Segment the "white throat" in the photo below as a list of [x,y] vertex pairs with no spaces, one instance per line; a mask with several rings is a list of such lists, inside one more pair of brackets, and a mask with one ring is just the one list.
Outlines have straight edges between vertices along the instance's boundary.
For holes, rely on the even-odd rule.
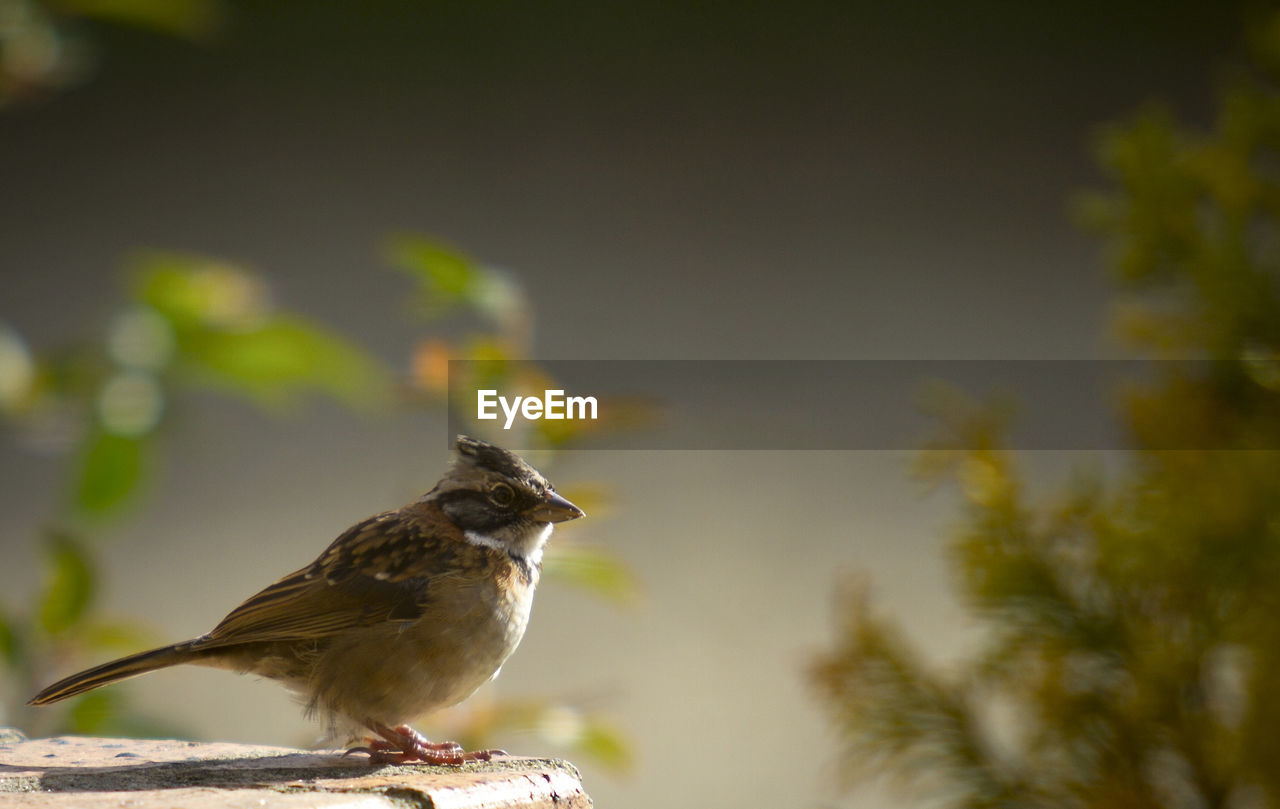
[[535,567],[541,565],[544,548],[554,528],[553,523],[545,523],[542,527],[512,541],[502,536],[470,530],[465,531],[464,535],[467,541],[476,546],[486,547],[505,552],[521,558]]

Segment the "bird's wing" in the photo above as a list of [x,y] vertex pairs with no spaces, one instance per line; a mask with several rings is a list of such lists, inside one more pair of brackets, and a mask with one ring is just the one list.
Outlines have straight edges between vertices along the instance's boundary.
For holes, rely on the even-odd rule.
[[202,639],[202,645],[216,646],[267,641],[290,641],[320,638],[354,628],[388,622],[411,622],[422,616],[442,578],[457,575],[456,555],[466,547],[448,535],[448,527],[425,524],[395,511],[369,518],[345,531],[312,565],[288,575],[242,603]]

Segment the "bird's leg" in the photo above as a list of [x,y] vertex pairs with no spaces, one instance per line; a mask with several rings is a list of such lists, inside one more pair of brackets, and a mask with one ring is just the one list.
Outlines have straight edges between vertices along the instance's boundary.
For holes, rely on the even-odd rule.
[[371,763],[380,764],[400,764],[418,761],[430,764],[458,765],[468,761],[488,761],[498,755],[506,755],[505,751],[495,750],[467,752],[455,742],[432,743],[415,730],[405,724],[392,728],[372,721],[368,727],[382,738],[374,738],[367,747],[353,748],[347,752],[363,752],[369,754]]

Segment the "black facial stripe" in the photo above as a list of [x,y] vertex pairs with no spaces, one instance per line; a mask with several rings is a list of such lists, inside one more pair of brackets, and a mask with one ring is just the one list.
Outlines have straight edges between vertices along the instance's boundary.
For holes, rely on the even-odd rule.
[[512,504],[505,507],[496,506],[489,499],[487,493],[468,489],[459,489],[440,493],[438,500],[439,506],[454,523],[464,530],[487,532],[509,526],[521,520],[523,512],[538,502],[536,498],[521,490],[516,490],[516,497]]
[[490,503],[485,493],[467,489],[459,489],[440,494],[439,503],[440,507],[451,520],[463,530],[488,531],[510,523],[513,518],[508,509],[501,509]]

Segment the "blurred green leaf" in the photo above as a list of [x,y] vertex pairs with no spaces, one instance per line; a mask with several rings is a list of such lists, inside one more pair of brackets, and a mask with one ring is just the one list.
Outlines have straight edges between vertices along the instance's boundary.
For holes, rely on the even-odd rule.
[[581,738],[574,748],[577,752],[589,757],[614,770],[627,771],[632,767],[634,755],[624,733],[610,724],[596,717],[591,717],[583,728]]
[[479,379],[489,383],[509,378],[514,371],[527,366],[527,361],[522,361],[507,342],[491,335],[473,336],[464,346],[461,358],[472,362]]
[[10,667],[15,668],[19,666],[22,656],[22,650],[18,632],[13,618],[6,613],[0,611],[0,656]]
[[130,500],[144,476],[144,439],[98,431],[89,438],[79,460],[73,497],[75,506],[83,512],[101,516],[114,511]]
[[170,322],[176,334],[180,360],[199,382],[247,397],[263,407],[276,408],[290,404],[301,394],[317,393],[331,396],[349,406],[363,408],[382,406],[392,397],[392,377],[381,363],[338,334],[300,316],[276,312],[271,305],[268,287],[255,275],[235,265],[203,257],[151,251],[134,258],[135,293],[141,302]]
[[133,292],[140,300],[168,319],[179,332],[208,329],[248,329],[260,324],[270,313],[270,301],[267,286],[246,270],[229,263],[205,257],[158,251],[148,251],[133,257],[131,266],[135,279]]
[[56,533],[50,536],[46,546],[48,570],[40,608],[40,625],[50,635],[60,634],[75,626],[83,617],[93,598],[95,587],[95,577],[92,563],[78,541],[63,533]]
[[97,18],[191,39],[204,39],[216,32],[222,24],[222,4],[213,0],[59,0],[58,7],[63,13]]
[[138,713],[131,705],[127,693],[116,689],[100,689],[81,696],[73,701],[67,713],[67,725],[70,732],[79,734],[128,738],[193,739],[190,730],[170,721]]
[[100,689],[88,693],[75,699],[71,704],[67,714],[69,729],[75,734],[94,735],[102,733],[105,726],[110,722],[112,717],[118,715],[122,709],[123,698],[120,692],[110,689]]
[[203,382],[244,395],[263,406],[276,407],[289,404],[301,394],[315,392],[329,395],[349,406],[367,408],[385,404],[391,396],[392,384],[390,375],[379,362],[343,339],[299,317],[280,315],[261,327],[245,331],[211,332],[187,344],[186,357]]
[[639,590],[636,577],[629,567],[611,552],[597,547],[570,544],[557,546],[545,556],[543,572],[548,578],[571,585],[606,598],[618,604],[631,605],[637,600]]
[[120,652],[133,652],[155,642],[152,634],[135,623],[104,621],[89,621],[80,629],[79,636],[89,648]]
[[469,295],[475,291],[481,270],[473,260],[461,252],[440,242],[405,233],[390,240],[389,253],[392,263],[418,281],[423,305],[430,313],[438,313],[458,304],[469,302]]
[[498,328],[505,338],[522,344],[527,341],[532,319],[530,308],[520,285],[510,274],[496,268],[485,266],[458,250],[440,242],[408,233],[391,239],[388,251],[392,263],[418,282],[420,304],[427,315],[436,316],[462,305]]

